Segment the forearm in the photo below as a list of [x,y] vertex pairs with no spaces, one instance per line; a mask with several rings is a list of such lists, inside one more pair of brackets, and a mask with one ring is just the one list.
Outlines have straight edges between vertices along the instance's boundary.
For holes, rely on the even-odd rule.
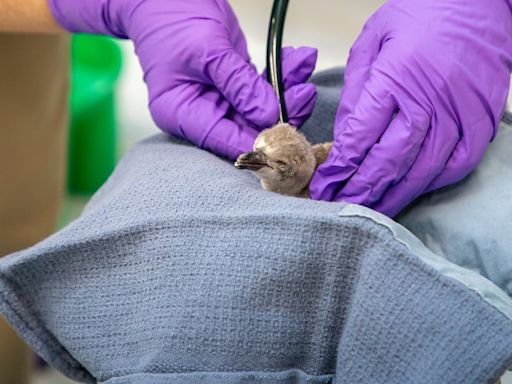
[[56,22],[50,11],[47,0],[0,0],[0,32],[16,32],[39,33],[64,33],[64,31]]

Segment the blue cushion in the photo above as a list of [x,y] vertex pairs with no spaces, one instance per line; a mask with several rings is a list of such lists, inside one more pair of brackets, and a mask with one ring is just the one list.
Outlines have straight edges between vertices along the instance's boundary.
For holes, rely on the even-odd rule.
[[479,167],[468,177],[457,184],[432,193],[420,199],[397,219],[407,227],[433,251],[451,261],[481,274],[494,282],[512,296],[512,150],[512,126],[504,121],[495,141],[491,146]]

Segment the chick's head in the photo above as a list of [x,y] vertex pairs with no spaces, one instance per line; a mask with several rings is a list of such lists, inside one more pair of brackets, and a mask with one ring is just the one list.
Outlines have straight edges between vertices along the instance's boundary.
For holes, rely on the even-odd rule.
[[316,161],[311,144],[307,140],[296,128],[288,124],[279,124],[274,127],[261,132],[254,143],[253,152],[243,153],[236,161],[235,166],[240,169],[247,169],[253,171],[261,180],[263,188],[270,191],[292,196],[307,196],[307,189],[311,178],[316,168]]

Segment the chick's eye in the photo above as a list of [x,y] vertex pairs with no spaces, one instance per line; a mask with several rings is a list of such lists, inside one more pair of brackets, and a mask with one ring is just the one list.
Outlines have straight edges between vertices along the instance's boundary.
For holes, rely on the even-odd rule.
[[276,160],[276,164],[281,166],[285,166],[288,164],[285,162],[280,160]]

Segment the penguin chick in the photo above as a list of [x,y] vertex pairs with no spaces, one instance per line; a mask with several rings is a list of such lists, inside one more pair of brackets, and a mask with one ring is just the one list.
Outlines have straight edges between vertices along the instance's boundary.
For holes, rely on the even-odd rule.
[[317,167],[326,160],[329,152],[332,147],[332,143],[313,145],[294,127],[288,124],[278,124],[272,128],[262,131],[256,139],[252,152],[244,153],[240,155],[235,163],[235,167],[252,171],[260,179],[263,189],[285,195],[305,198],[309,198],[309,183]]

